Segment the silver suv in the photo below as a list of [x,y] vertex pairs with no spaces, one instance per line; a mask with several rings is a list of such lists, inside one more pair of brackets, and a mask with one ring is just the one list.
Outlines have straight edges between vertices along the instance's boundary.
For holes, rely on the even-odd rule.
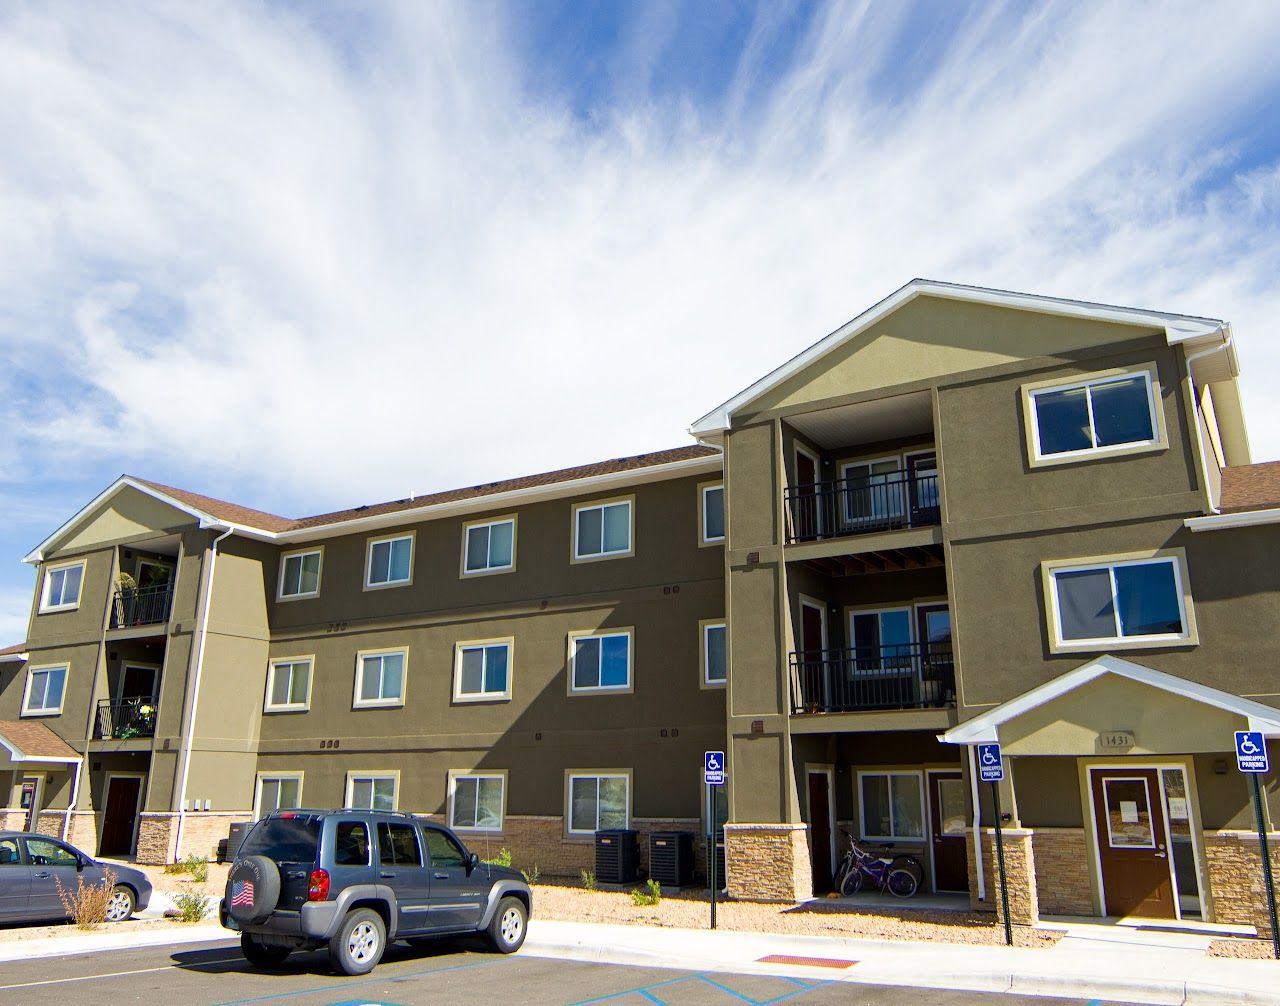
[[448,828],[398,812],[299,809],[275,812],[255,824],[236,855],[219,910],[223,926],[240,932],[243,954],[252,965],[277,966],[293,951],[327,948],[332,967],[348,975],[368,974],[380,960],[389,940],[404,940],[412,945],[440,935],[483,933],[497,952],[514,953],[523,944],[532,904],[530,888],[519,871],[480,862]]

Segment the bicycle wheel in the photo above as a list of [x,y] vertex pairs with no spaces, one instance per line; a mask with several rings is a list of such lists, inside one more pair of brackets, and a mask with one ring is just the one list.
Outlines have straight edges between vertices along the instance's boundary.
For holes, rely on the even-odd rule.
[[852,896],[860,893],[863,887],[865,877],[863,871],[859,868],[855,866],[844,878],[839,892],[844,896]]
[[906,870],[914,875],[918,885],[923,882],[924,874],[924,867],[920,860],[909,854],[900,854],[893,859],[890,865],[891,869],[901,869]]
[[891,869],[888,875],[886,886],[890,893],[901,898],[908,898],[915,895],[919,887],[919,882],[913,873],[904,869]]

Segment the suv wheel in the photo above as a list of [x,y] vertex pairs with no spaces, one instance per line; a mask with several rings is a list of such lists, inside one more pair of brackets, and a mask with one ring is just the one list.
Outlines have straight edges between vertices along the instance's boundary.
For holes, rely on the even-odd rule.
[[355,976],[369,973],[381,959],[386,943],[386,930],[382,918],[372,909],[357,909],[347,915],[329,943],[329,959],[332,966],[344,974]]
[[527,911],[523,903],[516,897],[505,897],[500,902],[488,928],[488,938],[495,951],[506,954],[513,953],[520,949],[525,939],[527,928]]
[[275,944],[265,944],[256,939],[252,934],[242,932],[241,939],[242,953],[248,962],[258,967],[275,967],[282,963],[290,954],[292,949],[288,946]]

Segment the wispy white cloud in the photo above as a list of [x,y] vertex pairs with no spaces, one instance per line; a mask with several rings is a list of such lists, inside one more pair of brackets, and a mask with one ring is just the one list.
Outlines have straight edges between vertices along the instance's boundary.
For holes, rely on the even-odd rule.
[[[1280,22],[1268,4],[1026,10],[1023,4],[978,7],[908,92],[894,91],[894,67],[923,12],[885,4],[827,6],[779,78],[761,56],[778,26],[764,7],[723,101],[710,105],[646,97],[659,47],[679,35],[666,7],[625,50],[615,106],[583,123],[566,96],[530,89],[532,54],[491,8],[406,4],[377,9],[341,42],[295,12],[248,4],[21,8],[0,15],[0,352],[14,381],[0,405],[9,432],[0,463],[11,478],[118,457],[115,467],[208,487],[253,485],[257,505],[295,510],[358,502],[680,443],[689,421],[915,274],[1232,318],[1237,325],[1257,453],[1280,456],[1280,406],[1263,390],[1280,378],[1280,353],[1269,326],[1280,305],[1273,281],[1280,258],[1276,151],[1253,154],[1252,109],[1278,91]],[[67,393],[50,397],[39,376],[53,373]]]

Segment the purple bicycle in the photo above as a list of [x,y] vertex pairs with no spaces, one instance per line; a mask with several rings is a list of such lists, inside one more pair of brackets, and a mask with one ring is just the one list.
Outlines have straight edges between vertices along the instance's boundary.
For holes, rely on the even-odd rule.
[[906,898],[914,896],[919,889],[920,875],[917,870],[918,863],[911,856],[889,857],[878,857],[860,848],[846,831],[850,846],[842,860],[835,878],[835,888],[841,895],[850,896],[867,889],[886,891],[897,897]]

